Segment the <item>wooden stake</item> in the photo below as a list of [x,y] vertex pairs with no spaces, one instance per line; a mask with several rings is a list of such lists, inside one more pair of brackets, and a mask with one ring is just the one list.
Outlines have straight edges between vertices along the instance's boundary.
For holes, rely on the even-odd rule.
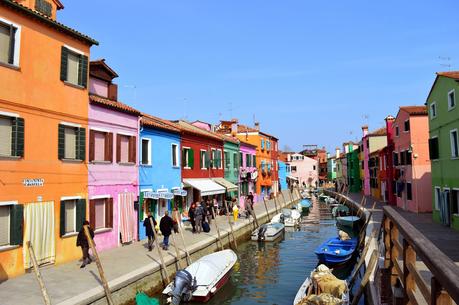
[[99,273],[103,286],[107,300],[107,301],[109,305],[113,305],[115,304],[112,298],[110,289],[109,288],[107,280],[106,280],[103,268],[92,238],[89,231],[88,225],[84,225],[83,228],[88,242],[94,256],[95,256],[97,268],[98,268]]
[[179,269],[180,269],[184,268],[182,264],[182,260],[180,255],[178,246],[176,242],[175,235],[176,234],[175,232],[171,232],[172,239],[173,241],[174,247],[176,254],[176,258],[178,263]]
[[38,282],[40,286],[40,288],[44,302],[47,305],[51,305],[50,299],[40,272],[34,251],[30,241],[28,241],[27,244],[29,250],[29,254],[32,261],[34,271]]
[[[214,209],[212,207],[211,209],[212,215],[214,219],[215,226],[217,233],[218,238],[218,242],[219,242],[221,247],[219,248],[222,250],[224,250],[223,241],[222,243],[220,231],[217,223],[217,219],[215,215]],[[217,244],[218,246],[218,243]]]
[[375,249],[372,253],[369,263],[364,274],[364,276],[356,293],[352,301],[352,305],[357,305],[363,293],[365,287],[369,281],[370,276],[374,269],[376,265],[378,257],[378,253]]
[[258,222],[257,217],[254,210],[250,204],[250,203],[248,204],[250,208],[249,207],[250,213],[251,213],[253,218],[254,218],[254,221],[256,225],[256,229],[257,228],[259,227],[259,223]]
[[266,204],[266,201],[263,197],[264,206],[267,213],[268,222],[270,220],[270,216],[269,211]]
[[275,205],[276,215],[278,212],[277,203],[274,199],[273,201]]
[[[283,193],[284,192],[281,193],[283,198],[284,204],[286,203],[285,197]],[[277,212],[277,207],[276,209],[276,214]],[[287,189],[287,191],[288,191],[288,190]]]
[[[182,229],[179,225],[179,231],[181,238],[182,244],[183,244],[186,255],[187,260],[187,264],[190,265],[192,262],[191,258],[186,246],[182,230]],[[176,214],[176,218],[178,221],[178,211],[174,211]]]
[[229,213],[228,205],[225,199],[224,201],[226,210],[226,214],[230,228],[231,232],[232,240],[233,238],[233,243],[236,249],[238,248],[236,238],[235,240],[234,232],[232,224],[230,217],[231,215]]
[[360,258],[356,266],[355,267],[350,279],[349,284],[350,289],[352,290],[352,288],[359,274],[359,270],[365,261],[365,258],[369,249],[369,246],[376,233],[376,231],[373,231],[369,238],[369,239],[364,248],[360,256]]
[[167,286],[169,282],[169,277],[166,266],[164,260],[157,238],[158,238],[156,232],[154,224],[152,218],[148,217],[149,220],[152,228],[154,243],[159,255],[162,269],[164,272],[165,279],[163,279],[163,282],[164,286]]

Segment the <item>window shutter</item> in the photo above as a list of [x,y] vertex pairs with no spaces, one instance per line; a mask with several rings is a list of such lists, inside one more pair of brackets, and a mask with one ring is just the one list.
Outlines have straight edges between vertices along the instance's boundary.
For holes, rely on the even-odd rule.
[[253,157],[252,167],[256,167],[256,157],[254,154]]
[[95,220],[96,222],[95,215],[95,200],[89,200],[89,219],[90,227],[93,229],[95,229]]
[[84,161],[85,160],[85,156],[86,150],[85,151],[86,141],[86,133],[85,128],[78,128],[77,131],[77,143],[76,147],[77,147],[76,155],[76,159]]
[[65,153],[65,126],[60,124],[58,126],[58,159],[64,159]]
[[15,42],[15,38],[16,28],[11,25],[9,26],[10,32],[10,36],[8,55],[8,63],[10,64],[14,64],[14,56]]
[[205,161],[206,161],[205,163],[205,167],[208,169],[210,166],[210,156],[208,151],[205,151]]
[[185,161],[187,161],[186,158],[186,149],[184,148],[182,148],[182,168],[184,168],[185,167],[187,162]]
[[79,71],[78,84],[81,86],[86,88],[87,87],[87,83],[88,65],[88,57],[83,55],[80,55],[79,60]]
[[131,136],[129,139],[129,162],[136,163],[136,144],[137,144],[136,140],[136,136]]
[[61,238],[64,234],[65,236],[65,201],[60,201],[60,226],[59,228],[60,232],[60,236]]
[[12,156],[24,157],[24,119],[22,118],[13,118],[12,123],[12,141],[11,150]]
[[105,204],[105,210],[106,208],[105,217],[105,223],[107,228],[113,228],[113,198],[107,198]]
[[75,227],[77,232],[79,232],[83,226],[83,223],[86,219],[86,199],[78,199],[76,203],[76,220]]
[[189,166],[192,170],[194,167],[194,150],[190,148],[189,151]]
[[117,143],[116,144],[116,162],[119,163],[120,163],[121,159],[121,138],[119,134],[117,134],[116,139]]
[[22,245],[23,241],[23,205],[12,205],[11,207],[10,222],[10,245]]
[[105,161],[109,161],[112,162],[113,160],[113,133],[106,133],[105,136]]
[[89,133],[89,162],[94,161],[95,157],[95,132],[92,130],[90,130]]
[[67,77],[68,61],[68,50],[66,47],[62,46],[61,49],[61,63],[60,80],[63,81],[67,81]]

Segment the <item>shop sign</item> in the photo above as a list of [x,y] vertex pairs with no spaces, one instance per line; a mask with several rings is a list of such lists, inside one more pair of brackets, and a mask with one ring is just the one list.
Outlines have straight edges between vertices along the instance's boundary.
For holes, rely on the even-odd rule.
[[40,187],[44,186],[44,179],[42,178],[37,178],[35,179],[24,179],[23,181],[23,185],[26,187]]
[[159,193],[159,198],[164,199],[173,199],[174,196],[173,193],[167,192],[159,192],[158,195]]
[[143,192],[143,197],[149,199],[159,199],[160,197],[159,198],[159,194],[158,192],[146,191],[147,192]]
[[184,197],[187,196],[187,191],[185,190],[184,190],[177,189],[173,190],[173,195],[180,196]]

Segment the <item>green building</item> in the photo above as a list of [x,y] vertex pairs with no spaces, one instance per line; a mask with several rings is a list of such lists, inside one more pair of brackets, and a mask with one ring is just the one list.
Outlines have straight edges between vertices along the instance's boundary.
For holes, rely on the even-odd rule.
[[328,157],[327,160],[327,178],[329,182],[333,182],[335,181],[337,177],[336,166],[336,156],[332,156],[334,157]]
[[457,104],[456,91],[459,95],[459,71],[445,72],[438,73],[427,99],[427,104],[429,115],[429,150],[431,162],[432,184],[432,201],[433,217],[434,221],[441,223],[459,230],[459,142],[458,138],[459,122],[459,108]]
[[[237,139],[231,138],[225,136],[224,143],[224,178],[228,181],[235,185],[238,185],[239,181],[238,182],[239,176],[239,143]],[[238,198],[238,191],[233,189],[228,195],[232,198]]]
[[347,159],[347,169],[348,187],[350,192],[355,193],[360,192],[362,187],[361,179],[360,174],[360,162],[359,157],[360,149],[353,145],[349,145],[348,152],[346,155]]

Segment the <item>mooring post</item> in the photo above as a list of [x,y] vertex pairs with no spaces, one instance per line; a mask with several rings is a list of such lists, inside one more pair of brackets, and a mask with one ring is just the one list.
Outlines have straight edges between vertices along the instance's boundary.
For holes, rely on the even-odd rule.
[[[222,250],[224,250],[223,241],[222,243],[220,231],[217,223],[217,219],[215,215],[215,212],[213,208],[211,208],[212,215],[214,219],[215,227],[217,232],[218,240],[219,244],[220,242],[220,246],[219,248]],[[218,246],[218,242],[217,245]]]
[[[179,233],[181,237],[182,244],[183,244],[186,255],[187,265],[190,265],[192,263],[190,255],[187,249],[187,247],[184,238],[181,226],[179,226]],[[173,211],[177,214],[175,215],[177,220],[181,218],[178,217],[178,211]]]
[[232,224],[230,217],[227,201],[225,199],[224,201],[226,210],[226,214],[230,228],[231,232],[232,240],[233,238],[233,243],[236,249],[238,248],[236,238],[235,240],[234,232]]
[[39,270],[39,268],[34,251],[32,245],[30,241],[28,241],[27,244],[29,250],[29,254],[32,262],[35,275],[40,286],[41,293],[45,304],[47,305],[51,305],[50,299],[44,283],[43,279]]
[[163,280],[164,287],[165,285],[166,287],[169,282],[169,276],[164,260],[161,250],[158,243],[157,236],[154,223],[153,222],[152,218],[149,217],[150,222],[152,229],[154,242],[160,258],[161,266],[164,271],[165,280]]

